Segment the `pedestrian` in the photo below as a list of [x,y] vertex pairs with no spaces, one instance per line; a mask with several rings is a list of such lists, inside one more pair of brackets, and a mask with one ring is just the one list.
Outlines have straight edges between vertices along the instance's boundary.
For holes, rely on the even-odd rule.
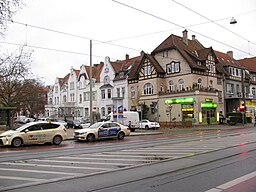
[[256,113],[255,111],[254,122],[254,126],[256,126]]
[[219,120],[219,124],[223,124],[224,122],[224,117],[222,113],[222,111],[220,111]]

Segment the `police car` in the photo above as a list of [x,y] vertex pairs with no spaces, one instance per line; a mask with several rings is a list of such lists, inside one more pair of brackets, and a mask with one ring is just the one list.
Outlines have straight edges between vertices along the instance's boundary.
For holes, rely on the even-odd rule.
[[116,138],[120,140],[124,139],[124,137],[130,135],[130,129],[129,127],[116,122],[98,122],[96,123],[91,125],[90,127],[81,129],[80,130],[76,130],[73,135],[76,140],[81,140],[88,141],[90,142],[98,139],[107,138]]
[[0,135],[0,145],[11,145],[15,147],[19,147],[22,145],[28,144],[47,143],[49,142],[56,145],[62,144],[60,143],[67,138],[66,128],[65,127],[62,123],[41,121],[42,122],[31,122],[23,125],[14,130],[10,130],[6,131],[1,134]]

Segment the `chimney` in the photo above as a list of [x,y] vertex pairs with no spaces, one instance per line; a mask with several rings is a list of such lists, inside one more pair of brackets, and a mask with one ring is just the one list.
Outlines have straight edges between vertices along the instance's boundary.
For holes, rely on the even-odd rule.
[[185,29],[182,33],[183,33],[183,41],[187,46],[188,44],[188,39],[187,32],[189,32]]
[[129,55],[127,53],[125,56],[126,61],[127,60],[129,60]]
[[233,51],[228,51],[227,53],[233,60]]
[[194,35],[192,35],[192,40],[196,40],[196,36]]

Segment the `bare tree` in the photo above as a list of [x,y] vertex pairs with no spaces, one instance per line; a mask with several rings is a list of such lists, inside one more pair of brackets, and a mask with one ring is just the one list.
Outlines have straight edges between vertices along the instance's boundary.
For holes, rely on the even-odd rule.
[[24,6],[24,1],[22,0],[0,0],[0,36],[4,36],[4,32],[6,31],[8,23],[12,21],[12,18],[15,13],[21,8]]
[[24,81],[27,79],[31,78],[32,74],[30,73],[31,53],[29,52],[25,52],[23,48],[22,47],[19,51],[7,56],[6,55],[2,56],[2,59],[0,56],[0,105],[5,106],[14,106],[18,108],[20,107],[22,98],[24,97],[23,93],[24,87]]

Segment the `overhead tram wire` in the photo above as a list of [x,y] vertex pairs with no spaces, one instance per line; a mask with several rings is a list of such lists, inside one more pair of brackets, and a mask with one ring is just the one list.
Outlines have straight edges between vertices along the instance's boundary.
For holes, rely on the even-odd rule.
[[[181,28],[187,28],[185,27],[168,20],[158,16],[142,10],[131,6],[121,2],[115,0],[111,0],[114,2],[127,7],[135,10],[139,12],[141,12],[145,14],[153,17],[166,22],[177,26]],[[239,51],[252,56],[256,56],[252,54],[238,48],[232,46],[228,44],[215,39],[203,34],[188,28],[191,31],[197,34],[214,41],[231,48],[235,50]]]
[[174,0],[172,0],[173,2],[183,7],[196,14],[204,18],[220,27],[237,36],[242,39],[248,41],[246,42],[250,42],[255,45],[256,45],[256,43],[253,42],[247,39],[236,33],[221,25],[217,23],[213,20],[212,20],[201,14],[182,4]]
[[[82,55],[89,56],[89,54],[77,52],[64,50],[57,49],[45,47],[31,45],[18,43],[14,43],[8,42],[0,41],[0,43],[12,45],[18,46],[22,46],[38,49],[47,50],[51,51],[60,52],[72,54]],[[102,56],[93,55],[93,57],[104,58],[106,57]]]
[[42,30],[48,31],[61,34],[74,37],[88,40],[93,40],[91,41],[98,42],[103,44],[107,44],[118,47],[132,50],[137,51],[142,51],[134,48],[132,48],[125,46],[115,44],[103,41],[91,38],[82,36],[69,33],[61,31],[56,30],[43,27],[33,25],[19,22],[11,20],[10,21],[17,24],[23,25],[27,27],[36,28]]

